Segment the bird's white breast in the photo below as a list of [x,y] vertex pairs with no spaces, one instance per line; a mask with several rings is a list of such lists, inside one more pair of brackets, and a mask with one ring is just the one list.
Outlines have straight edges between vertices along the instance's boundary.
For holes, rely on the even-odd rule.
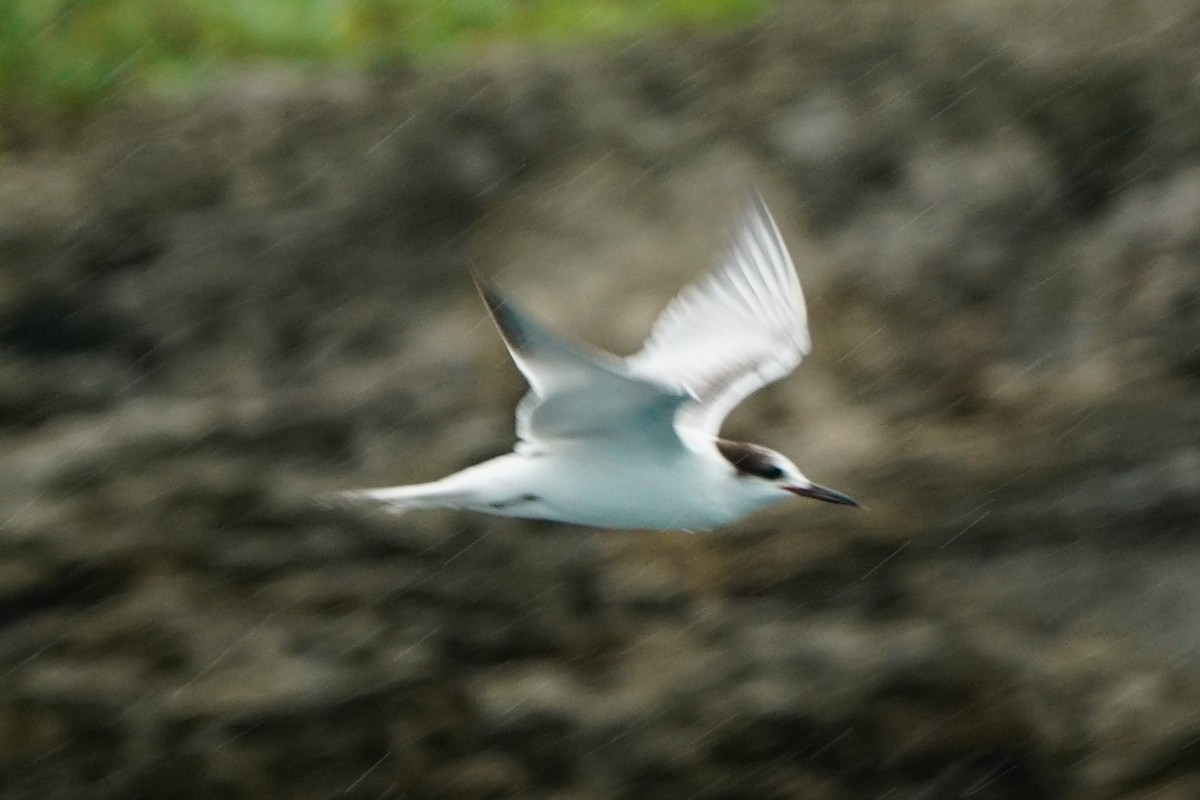
[[481,490],[479,509],[509,516],[547,519],[606,528],[703,530],[726,525],[772,502],[774,498],[749,488],[720,457],[681,448],[663,454],[619,442],[597,444],[593,441],[585,444],[561,443],[534,453],[513,453],[473,467],[446,480],[466,480]]

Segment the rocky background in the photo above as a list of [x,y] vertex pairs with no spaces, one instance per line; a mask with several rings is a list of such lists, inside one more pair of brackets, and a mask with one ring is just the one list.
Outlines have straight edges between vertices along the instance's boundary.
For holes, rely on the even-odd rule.
[[[262,68],[188,99],[155,99],[111,112],[66,146],[8,155],[0,176],[0,798],[721,798],[1108,798],[1200,798],[1200,13],[1191,1],[830,3],[806,0],[747,30],[540,54],[499,52],[451,74],[314,75]],[[618,352],[632,351],[672,292],[710,267],[749,183],[766,195],[791,246],[808,293],[816,351],[796,377],[759,394],[730,420],[725,432],[784,450],[813,478],[861,498],[865,512],[793,501],[716,535],[605,532],[445,512],[395,518],[311,504],[317,491],[433,478],[511,445],[511,408],[523,390],[473,292],[467,269],[480,270],[549,322]]]

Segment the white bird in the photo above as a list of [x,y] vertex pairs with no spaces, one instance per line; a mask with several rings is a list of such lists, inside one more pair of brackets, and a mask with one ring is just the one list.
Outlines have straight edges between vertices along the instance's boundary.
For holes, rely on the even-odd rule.
[[342,499],[373,501],[396,513],[420,508],[441,507],[610,528],[705,530],[735,522],[750,513],[796,495],[844,505],[859,505],[845,494],[811,483],[789,459],[769,448],[717,437],[725,415],[751,393],[792,373],[810,349],[805,303],[799,280],[779,232],[761,197],[752,193],[723,264],[709,276],[679,293],[659,316],[640,352],[624,359],[547,330],[520,311],[488,285],[477,279],[478,288],[514,361],[531,387],[515,411],[518,441],[513,451],[429,483],[339,493]]

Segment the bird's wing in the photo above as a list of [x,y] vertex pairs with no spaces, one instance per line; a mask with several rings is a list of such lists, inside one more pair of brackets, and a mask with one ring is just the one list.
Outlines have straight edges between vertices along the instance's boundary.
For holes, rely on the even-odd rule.
[[535,446],[553,440],[591,437],[628,440],[638,446],[672,448],[682,446],[673,424],[679,407],[693,398],[683,389],[631,374],[621,359],[580,342],[550,332],[515,307],[491,286],[476,277],[476,284],[515,363],[532,387],[518,405],[516,416],[517,437]]
[[682,407],[676,423],[716,436],[724,417],[749,394],[793,372],[811,348],[805,304],[797,274],[777,228],[761,197],[753,192],[723,264],[710,275],[680,292],[659,316],[641,350],[626,360],[631,373],[650,381],[681,386],[694,396],[696,401]]

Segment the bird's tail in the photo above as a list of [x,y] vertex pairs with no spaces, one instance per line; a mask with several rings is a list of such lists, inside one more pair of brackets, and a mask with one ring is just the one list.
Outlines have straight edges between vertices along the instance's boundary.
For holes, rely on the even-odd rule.
[[426,483],[391,487],[346,491],[334,493],[330,498],[335,504],[372,504],[392,514],[398,515],[414,509],[431,508],[461,508],[469,498],[463,491],[450,489],[438,482]]

